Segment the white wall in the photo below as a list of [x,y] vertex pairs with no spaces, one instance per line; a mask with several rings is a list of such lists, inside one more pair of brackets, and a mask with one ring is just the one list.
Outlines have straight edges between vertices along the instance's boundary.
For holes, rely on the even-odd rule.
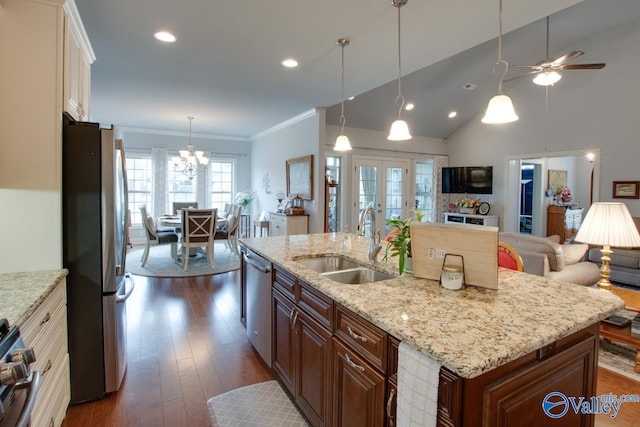
[[[320,233],[324,231],[324,160],[319,154],[319,146],[324,134],[325,113],[323,109],[317,109],[292,119],[288,122],[257,136],[252,143],[251,183],[251,189],[256,191],[256,199],[248,206],[252,212],[252,222],[261,211],[273,212],[278,204],[274,194],[280,191],[286,192],[286,160],[311,154],[314,154],[313,176],[313,200],[304,202],[305,211],[309,215],[309,233]],[[262,181],[267,173],[269,177],[271,194],[267,194]]]
[[58,4],[17,0],[5,0],[0,8],[0,95],[0,222],[4,225],[0,245],[0,273],[60,269],[62,265],[61,183],[62,89],[62,66],[63,22],[62,1]]
[[[494,166],[494,195],[497,204],[501,205],[504,198],[504,192],[505,157],[533,153],[546,153],[575,151],[586,152],[596,148],[600,148],[600,172],[596,179],[600,189],[599,201],[621,200],[611,198],[612,180],[640,180],[637,163],[640,156],[640,121],[637,116],[640,109],[640,94],[637,88],[636,70],[640,68],[640,26],[629,25],[589,40],[582,40],[579,46],[568,46],[566,50],[579,49],[588,53],[580,58],[583,62],[605,61],[608,65],[601,70],[564,71],[562,80],[549,90],[548,111],[548,122],[545,118],[545,88],[537,86],[526,79],[506,92],[511,96],[520,119],[516,122],[502,125],[485,125],[480,122],[482,113],[450,136],[447,145],[451,164],[485,164]],[[633,216],[640,216],[640,200],[624,200]],[[590,165],[576,165],[577,170],[588,170]],[[581,193],[580,198],[588,197]]]

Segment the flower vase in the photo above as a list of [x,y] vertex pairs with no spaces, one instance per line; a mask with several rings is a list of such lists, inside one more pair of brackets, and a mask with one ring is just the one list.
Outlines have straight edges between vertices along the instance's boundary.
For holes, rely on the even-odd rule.
[[460,213],[465,214],[475,214],[476,212],[476,208],[460,207]]
[[406,256],[405,258],[404,269],[403,273],[409,273],[413,274],[413,261],[412,257]]

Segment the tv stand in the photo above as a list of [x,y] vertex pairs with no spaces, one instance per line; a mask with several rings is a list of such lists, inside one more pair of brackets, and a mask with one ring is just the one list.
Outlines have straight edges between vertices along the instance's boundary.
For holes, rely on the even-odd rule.
[[445,212],[443,215],[443,222],[446,224],[469,224],[485,226],[493,226],[498,227],[498,215],[486,215],[466,214]]

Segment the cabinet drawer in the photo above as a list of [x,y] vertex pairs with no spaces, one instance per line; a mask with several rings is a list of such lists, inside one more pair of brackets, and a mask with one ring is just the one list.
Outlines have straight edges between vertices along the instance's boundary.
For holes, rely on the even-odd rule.
[[54,313],[66,304],[66,284],[63,280],[43,302],[20,327],[20,330],[26,345],[32,346],[38,334],[50,335],[54,333],[51,318]]
[[336,303],[335,336],[339,337],[342,341],[381,372],[386,374],[387,370],[387,343],[388,339],[386,333],[361,317],[347,309],[339,304]]
[[70,399],[69,371],[68,366],[68,356],[66,353],[55,371],[50,372],[52,381],[49,387],[45,391],[42,387],[38,393],[37,402],[32,413],[32,426],[60,426],[65,418],[67,406]]
[[296,278],[290,274],[278,268],[274,268],[274,287],[278,289],[287,297],[293,301],[295,300],[295,288]]
[[304,310],[319,323],[331,332],[332,328],[333,300],[315,289],[305,282],[299,281],[297,289],[296,298],[297,305]]

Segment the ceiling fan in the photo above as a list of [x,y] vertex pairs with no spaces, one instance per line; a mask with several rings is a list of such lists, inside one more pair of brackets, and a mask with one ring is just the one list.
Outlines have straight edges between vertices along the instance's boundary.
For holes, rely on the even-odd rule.
[[538,74],[533,80],[536,85],[547,86],[553,85],[563,77],[558,73],[558,70],[601,69],[605,67],[605,63],[568,64],[568,62],[584,54],[584,51],[573,51],[554,59],[549,59],[549,15],[546,18],[546,58],[534,65],[511,65],[510,68],[529,68],[533,70],[525,74],[504,80],[506,82],[518,79],[530,75]]

